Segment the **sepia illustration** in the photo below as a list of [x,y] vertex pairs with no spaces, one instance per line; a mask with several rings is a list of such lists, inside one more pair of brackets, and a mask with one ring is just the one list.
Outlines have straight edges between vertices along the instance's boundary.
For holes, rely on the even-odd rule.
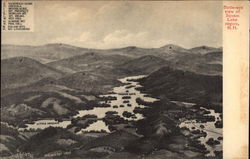
[[51,158],[74,159],[223,159],[223,149],[222,62],[223,45],[222,40],[222,2],[197,1],[193,2],[161,1],[155,2],[143,1],[35,1],[27,4],[32,13],[29,17],[29,28],[25,32],[12,30],[3,32],[1,48],[1,111],[0,158],[11,159]]

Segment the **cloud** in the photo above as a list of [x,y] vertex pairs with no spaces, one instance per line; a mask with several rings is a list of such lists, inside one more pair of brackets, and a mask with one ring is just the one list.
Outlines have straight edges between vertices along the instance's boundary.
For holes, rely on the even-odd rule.
[[48,42],[51,43],[65,43],[78,46],[92,48],[104,49],[113,48],[117,48],[130,46],[134,46],[150,48],[155,47],[160,47],[168,43],[173,43],[173,41],[166,40],[162,38],[155,38],[149,33],[145,31],[141,32],[133,32],[128,30],[122,29],[124,30],[116,30],[102,37],[98,37],[95,32],[82,32],[78,37],[68,36],[64,36],[53,39]]
[[79,46],[91,48],[109,48],[130,46],[149,47],[159,47],[168,43],[174,43],[188,48],[201,45],[220,46],[222,43],[222,13],[221,11],[222,3],[216,2],[200,2],[154,1],[120,1],[106,2],[96,1],[92,2],[88,1],[76,1],[72,2],[66,1],[37,1],[35,7],[36,12],[34,20],[34,32],[20,33],[12,32],[4,33],[4,43],[11,43],[27,45],[41,45],[50,42],[55,42],[66,43]]
[[126,30],[117,30],[112,33],[105,36],[103,40],[105,44],[112,46],[111,45],[118,47],[126,45],[136,45],[140,44],[147,39],[147,34],[149,33],[145,32],[132,33]]
[[67,36],[62,36],[64,37],[58,37],[54,39],[52,39],[49,41],[47,42],[50,43],[60,43],[73,44],[77,42],[78,40],[79,39]]
[[79,40],[79,42],[86,42],[92,40],[93,40],[93,34],[89,32],[84,32],[80,35]]
[[164,45],[167,43],[171,42],[171,41],[160,38],[154,37],[154,35],[147,32],[146,31],[133,33],[128,31],[129,30],[117,30],[112,33],[107,35],[103,40],[105,44],[105,45],[110,46],[122,47],[125,46],[131,46],[148,47],[159,47]]
[[101,7],[100,8],[97,13],[96,16],[102,18],[106,19],[121,20],[131,17],[129,15],[134,13],[135,9],[139,9],[137,8],[136,7],[134,3],[133,5],[129,2],[109,2],[111,3],[107,3]]

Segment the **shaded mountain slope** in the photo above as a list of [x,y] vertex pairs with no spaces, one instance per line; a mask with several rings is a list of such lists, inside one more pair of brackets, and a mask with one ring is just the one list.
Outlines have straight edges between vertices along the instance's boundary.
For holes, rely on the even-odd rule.
[[39,118],[66,118],[75,114],[76,114],[79,109],[89,108],[88,104],[87,104],[89,100],[85,98],[87,97],[83,93],[76,90],[70,89],[64,86],[56,85],[51,84],[51,85],[38,86],[31,89],[26,88],[26,90],[12,92],[12,94],[5,95],[4,97],[1,97],[1,120],[10,124],[15,125],[21,126],[25,123],[36,120]]
[[48,77],[59,78],[63,76],[63,73],[57,70],[46,65],[40,63],[32,59],[24,57],[16,57],[14,58],[13,58],[1,60],[1,89],[12,88],[14,88],[30,84],[32,83]]
[[177,101],[184,101],[194,103],[203,104],[207,104],[211,103],[220,105],[222,101],[222,76],[209,76],[197,74],[191,72],[187,72],[179,70],[174,70],[168,67],[164,67],[151,74],[145,78],[140,80],[142,86],[144,86],[143,90],[149,93],[166,98]]
[[71,57],[74,56],[82,54],[91,50],[91,49],[82,48],[69,45],[65,44],[56,43],[52,44],[48,44],[39,46],[32,46],[12,45],[2,45],[1,52],[2,59],[10,58],[19,56],[28,57],[29,57],[38,61],[42,63],[47,63],[53,61]]
[[191,49],[188,50],[192,52],[192,53],[201,54],[205,54],[213,52],[222,52],[222,48],[217,48],[205,46],[201,46],[199,47],[195,47]]
[[115,65],[125,62],[131,59],[130,57],[119,55],[110,55],[92,52],[90,52],[83,55],[76,56],[69,58],[57,61],[50,63],[48,63],[48,65],[55,68],[67,73],[75,73],[81,71],[95,71],[101,67],[104,67],[111,68]]
[[101,93],[101,94],[109,91],[115,86],[117,86],[121,83],[114,77],[114,74],[110,71],[107,72],[107,74],[103,74],[94,72],[92,74],[91,70],[90,72],[79,72],[66,76],[62,78],[57,81],[58,84],[66,86],[70,88],[81,90],[85,92],[92,93],[96,94]]
[[150,55],[146,55],[148,56],[144,56],[131,60],[120,65],[119,68],[121,68],[125,70],[127,70],[131,72],[131,74],[148,74],[159,69],[160,68],[169,64],[169,62],[168,62],[163,59],[162,58]]
[[[133,56],[139,59],[135,59],[134,58],[134,62],[128,60],[128,64],[124,63],[125,67],[125,68],[129,68],[133,70],[137,70],[135,69],[144,66],[139,66],[141,58],[146,57],[151,57],[153,56],[161,59],[166,61],[167,65],[171,67],[171,68],[183,70],[206,75],[221,75],[222,73],[222,48],[215,48],[204,46],[198,47],[191,49],[186,49],[176,45],[170,44],[169,44],[159,48],[147,48],[129,47],[121,49],[116,49],[116,51],[118,50],[122,52],[123,54],[128,55],[135,55]],[[138,66],[133,67],[129,67],[130,63],[132,66],[138,60],[139,60]],[[149,73],[150,71],[146,71],[144,72]],[[145,66],[146,70],[147,70],[147,66]],[[149,64],[153,61],[150,61],[149,63]],[[159,67],[160,68],[161,64]]]
[[185,56],[181,56],[178,58],[174,58],[174,59],[170,61],[172,69],[173,68],[178,69],[180,70],[193,72],[198,74],[209,75],[222,75],[222,59],[221,52],[212,52],[214,53],[209,53],[204,55],[196,54],[186,54]]

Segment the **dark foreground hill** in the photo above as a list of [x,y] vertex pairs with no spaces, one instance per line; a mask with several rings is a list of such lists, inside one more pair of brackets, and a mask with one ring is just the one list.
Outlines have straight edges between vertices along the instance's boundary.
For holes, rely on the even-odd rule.
[[164,67],[151,74],[145,78],[140,80],[141,84],[143,87],[142,89],[147,92],[156,96],[159,96],[163,98],[167,98],[171,100],[177,101],[181,101],[207,105],[211,104],[216,105],[221,104],[222,100],[222,76],[209,76],[197,74],[180,70],[174,70],[168,67]]

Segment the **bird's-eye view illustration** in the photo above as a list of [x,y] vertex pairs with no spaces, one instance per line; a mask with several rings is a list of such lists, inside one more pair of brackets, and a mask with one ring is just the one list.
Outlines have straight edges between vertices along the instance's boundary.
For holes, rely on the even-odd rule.
[[33,158],[44,159],[163,159],[222,159],[223,149],[222,74],[222,44],[221,3],[217,2],[137,1],[102,1],[35,1],[34,6],[34,32],[4,32],[2,36],[3,41],[1,45],[1,113],[0,158],[7,159],[29,159]]

